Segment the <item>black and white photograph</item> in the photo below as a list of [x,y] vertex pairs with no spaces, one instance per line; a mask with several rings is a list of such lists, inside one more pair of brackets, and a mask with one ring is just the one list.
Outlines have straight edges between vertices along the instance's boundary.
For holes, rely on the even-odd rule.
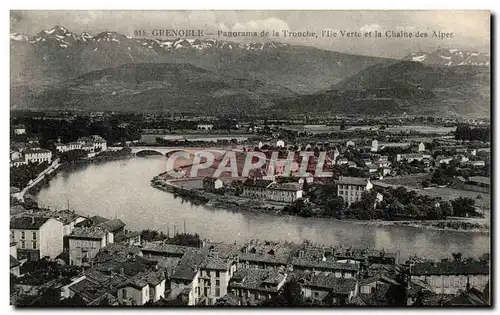
[[483,308],[492,306],[492,143],[491,11],[479,10],[10,10],[9,115],[10,263],[10,306],[15,309],[55,307],[269,308],[273,307],[342,308],[398,307],[403,308]]

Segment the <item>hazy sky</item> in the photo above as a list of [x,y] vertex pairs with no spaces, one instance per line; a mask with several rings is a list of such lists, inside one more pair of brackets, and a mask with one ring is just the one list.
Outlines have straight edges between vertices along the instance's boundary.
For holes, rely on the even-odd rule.
[[[101,31],[114,31],[130,36],[134,36],[134,30],[141,29],[150,32],[154,29],[201,29],[205,32],[230,31],[251,31],[274,30],[307,31],[319,33],[323,30],[330,30],[338,33],[342,30],[367,32],[377,30],[382,33],[383,38],[321,38],[294,38],[274,37],[270,39],[277,41],[294,44],[309,45],[325,49],[358,54],[401,58],[411,52],[422,51],[432,51],[439,48],[456,48],[484,52],[490,52],[490,11],[287,11],[283,10],[277,11],[77,11],[11,11],[11,31],[33,35],[44,29],[49,29],[56,25],[63,26],[75,33],[88,32],[94,35]],[[400,39],[384,37],[387,30],[413,32],[427,32],[430,37],[424,38]],[[441,40],[432,36],[433,31],[453,32],[453,37]],[[231,38],[232,41],[263,41],[259,38],[240,39]],[[228,39],[214,35],[210,38]]]

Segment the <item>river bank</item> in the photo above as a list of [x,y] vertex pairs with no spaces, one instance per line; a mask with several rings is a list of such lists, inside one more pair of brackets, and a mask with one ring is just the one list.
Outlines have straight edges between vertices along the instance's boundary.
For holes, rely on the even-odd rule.
[[[283,203],[256,200],[230,195],[223,195],[212,193],[197,189],[187,189],[179,185],[175,184],[176,180],[163,180],[160,175],[151,179],[151,185],[156,188],[166,192],[172,193],[176,196],[180,197],[197,205],[203,204],[210,207],[235,211],[243,211],[272,214],[278,216],[292,216],[299,217],[301,216],[282,211],[287,204]],[[490,227],[486,222],[469,222],[466,218],[455,220],[395,220],[391,221],[383,220],[375,220],[339,219],[315,214],[310,217],[333,220],[353,222],[357,224],[369,224],[385,226],[407,226],[415,228],[437,230],[444,230],[462,232],[474,232],[489,233]]]
[[92,163],[99,164],[111,161],[124,160],[134,157],[130,154],[128,155],[113,155],[102,156],[98,155],[91,158],[59,163],[57,167],[52,170],[51,172],[47,172],[44,177],[30,188],[26,190],[26,194],[33,196],[36,201],[36,196],[42,188],[48,186],[52,178],[53,178],[60,172],[74,166],[92,164]]

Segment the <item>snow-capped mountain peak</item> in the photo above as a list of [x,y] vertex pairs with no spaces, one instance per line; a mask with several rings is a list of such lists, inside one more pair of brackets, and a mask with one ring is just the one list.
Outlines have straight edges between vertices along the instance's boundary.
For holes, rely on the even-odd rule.
[[490,56],[486,53],[474,52],[466,51],[454,48],[443,48],[432,52],[417,52],[411,53],[404,58],[403,59],[422,63],[430,65],[451,66],[471,65],[478,66],[489,66],[490,62]]

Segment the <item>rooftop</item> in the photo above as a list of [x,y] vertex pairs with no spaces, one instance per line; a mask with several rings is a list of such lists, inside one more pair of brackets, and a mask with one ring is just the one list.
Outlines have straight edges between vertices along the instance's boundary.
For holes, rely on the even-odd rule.
[[365,186],[369,182],[369,178],[351,177],[342,177],[337,180],[337,184],[351,185],[360,186]]
[[125,223],[122,220],[118,219],[113,219],[97,224],[97,226],[102,228],[103,229],[111,232],[115,232],[125,227]]
[[271,184],[274,182],[272,180],[256,179],[248,179],[242,184],[245,186],[249,187],[262,188],[266,188]]
[[42,225],[46,223],[49,218],[50,217],[34,216],[21,216],[17,217],[12,217],[10,220],[10,227],[11,229],[32,230],[38,230]]
[[336,278],[334,274],[328,273],[320,273],[316,274],[315,272],[294,272],[294,273],[298,279],[298,282],[303,286],[307,286],[331,290],[333,293],[340,294],[349,294],[349,292],[355,290],[357,280],[353,278],[343,279],[345,278]]
[[75,238],[80,238],[97,239],[99,240],[105,237],[106,233],[104,230],[98,227],[75,227],[73,231],[71,232],[70,237]]
[[421,275],[488,275],[489,273],[489,265],[486,263],[478,261],[467,262],[465,261],[460,262],[450,261],[443,261],[439,262],[429,262],[417,263],[411,267],[411,274],[416,276]]
[[301,183],[297,183],[292,182],[288,183],[272,183],[269,187],[269,189],[285,191],[297,191],[302,190],[303,184]]
[[192,280],[194,276],[198,271],[198,269],[205,259],[207,255],[207,253],[199,251],[187,251],[179,262],[174,271],[171,277],[173,279]]
[[261,269],[247,268],[243,268],[237,270],[237,271],[231,280],[229,284],[229,288],[238,288],[254,290],[258,290],[268,292],[277,292],[279,289],[278,284],[282,282],[286,279],[286,274],[273,269],[267,269],[269,270]]
[[473,182],[486,185],[490,185],[490,179],[489,177],[477,176],[470,176],[468,180],[469,182]]

